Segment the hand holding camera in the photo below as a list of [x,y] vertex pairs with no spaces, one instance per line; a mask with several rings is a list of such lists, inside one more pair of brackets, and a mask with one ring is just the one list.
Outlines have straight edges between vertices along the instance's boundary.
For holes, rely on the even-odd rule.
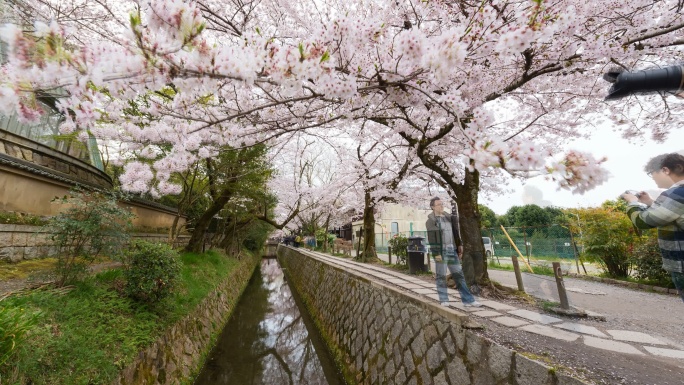
[[653,203],[653,201],[649,194],[644,191],[631,190],[627,190],[619,197],[621,198],[629,203],[633,203],[638,202],[645,204],[649,206]]

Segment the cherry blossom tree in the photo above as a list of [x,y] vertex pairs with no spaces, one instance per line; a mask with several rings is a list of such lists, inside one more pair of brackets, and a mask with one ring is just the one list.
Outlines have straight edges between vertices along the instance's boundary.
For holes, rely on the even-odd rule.
[[362,213],[363,223],[363,246],[359,245],[360,252],[357,258],[363,261],[370,261],[377,257],[375,249],[375,214],[386,203],[415,203],[427,190],[423,188],[411,189],[406,185],[416,179],[416,174],[422,167],[413,154],[410,147],[401,141],[400,137],[387,137],[383,136],[391,129],[387,126],[371,127],[378,124],[371,121],[365,121],[355,132],[353,127],[349,127],[348,131],[352,136],[355,146],[350,153],[345,163],[352,166],[348,172],[355,181],[356,190],[359,195],[360,206],[364,209]]
[[[61,130],[124,139],[131,150],[141,151],[148,146],[162,143],[173,147],[166,157],[151,164],[130,163],[121,181],[130,190],[152,190],[162,194],[178,192],[169,174],[186,170],[193,161],[210,157],[220,146],[240,147],[272,142],[296,132],[322,137],[350,124],[361,124],[374,141],[405,146],[405,159],[417,159],[457,200],[464,223],[466,252],[474,265],[481,266],[477,203],[482,176],[504,172],[520,177],[544,174],[558,182],[559,187],[582,193],[607,180],[599,159],[576,149],[563,154],[559,146],[569,139],[589,135],[599,118],[624,124],[625,136],[646,135],[665,140],[669,131],[663,123],[678,120],[680,105],[658,96],[631,98],[607,106],[601,99],[606,90],[599,77],[611,66],[635,69],[670,63],[678,58],[684,24],[677,1],[584,2],[575,0],[485,0],[480,2],[399,0],[353,1],[264,0],[259,2],[155,0],[122,2],[116,7],[99,0],[86,13],[107,14],[106,29],[85,26],[81,18],[56,18],[37,13],[33,26],[4,25],[0,37],[8,44],[9,62],[3,66],[0,84],[0,112],[18,111],[23,120],[37,119],[36,96],[58,90],[67,94],[57,103],[66,120]],[[131,101],[143,94],[153,95],[139,117],[123,113]],[[154,93],[167,87],[174,88],[172,99]],[[485,271],[475,271],[470,281],[485,278]],[[58,2],[42,1],[53,12]]]

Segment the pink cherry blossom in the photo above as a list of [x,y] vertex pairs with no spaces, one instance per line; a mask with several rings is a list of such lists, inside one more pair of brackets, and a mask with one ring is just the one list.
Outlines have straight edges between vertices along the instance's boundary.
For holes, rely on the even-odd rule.
[[[37,20],[27,22],[20,14],[6,16],[32,28],[24,29],[10,23],[0,28],[0,38],[7,43],[8,60],[0,70],[0,113],[16,112],[22,121],[36,121],[42,113],[35,96],[48,91],[58,98],[57,108],[66,116],[62,132],[90,132],[99,139],[121,141],[128,163],[121,181],[127,190],[163,194],[178,190],[168,182],[171,173],[186,171],[224,146],[238,147],[266,142],[274,153],[292,147],[300,150],[303,138],[323,142],[343,165],[326,184],[340,190],[365,178],[364,191],[373,191],[376,198],[395,195],[383,186],[407,164],[412,168],[400,189],[428,178],[462,178],[466,169],[481,171],[484,187],[496,185],[487,179],[508,173],[517,177],[546,173],[562,187],[581,193],[607,180],[599,159],[577,151],[559,155],[559,147],[569,139],[589,136],[602,118],[635,139],[646,134],[663,141],[682,115],[682,104],[656,96],[633,98],[609,105],[602,101],[607,85],[599,78],[608,67],[618,65],[635,69],[677,62],[683,23],[674,1],[584,2],[573,0],[503,0],[467,3],[432,1],[313,2],[273,0],[242,4],[210,0],[202,2],[179,0],[76,2],[71,12],[56,11],[59,0],[35,2]],[[302,196],[335,205],[336,200],[321,192],[324,188],[304,183],[291,172],[277,177],[283,183],[292,182],[293,199],[283,199],[291,208]],[[156,154],[161,157],[150,165],[134,158],[150,159]],[[170,147],[171,151],[157,152],[161,145]],[[438,166],[444,176],[433,174]]]

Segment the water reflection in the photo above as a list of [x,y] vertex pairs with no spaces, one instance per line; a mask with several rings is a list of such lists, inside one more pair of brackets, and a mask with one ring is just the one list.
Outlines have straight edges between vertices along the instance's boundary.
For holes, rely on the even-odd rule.
[[255,273],[250,282],[205,366],[195,382],[196,385],[259,384],[318,384],[343,385],[341,377],[336,370],[308,316],[299,312],[297,301],[286,282],[283,272],[275,259],[262,260],[261,269]]

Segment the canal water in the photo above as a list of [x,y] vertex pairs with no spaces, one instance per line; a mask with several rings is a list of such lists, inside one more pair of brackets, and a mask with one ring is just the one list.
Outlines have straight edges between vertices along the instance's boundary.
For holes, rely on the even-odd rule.
[[246,385],[279,384],[344,385],[344,379],[337,369],[310,317],[298,298],[291,291],[285,279],[283,271],[275,259],[262,259],[261,268],[255,272],[206,363],[194,384],[199,385]]

